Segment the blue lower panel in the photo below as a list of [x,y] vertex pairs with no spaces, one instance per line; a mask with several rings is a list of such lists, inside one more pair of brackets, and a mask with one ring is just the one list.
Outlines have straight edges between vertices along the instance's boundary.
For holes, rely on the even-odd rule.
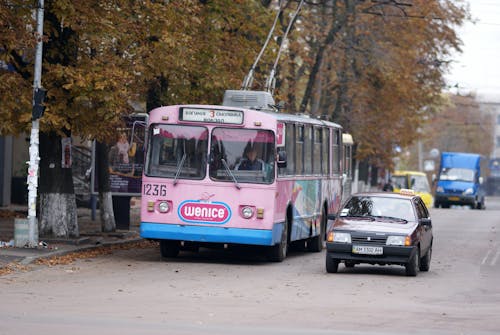
[[165,224],[141,222],[140,231],[141,238],[152,239],[162,239],[186,241],[197,242],[222,243],[230,243],[254,245],[265,245],[270,246],[279,242],[283,226],[282,224],[275,224],[272,230],[242,229],[240,228],[229,228],[214,226],[199,226],[171,224]]

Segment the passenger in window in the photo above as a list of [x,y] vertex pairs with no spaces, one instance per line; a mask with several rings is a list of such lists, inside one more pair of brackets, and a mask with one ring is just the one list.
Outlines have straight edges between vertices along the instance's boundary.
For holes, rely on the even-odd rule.
[[255,148],[253,147],[247,147],[245,150],[242,160],[236,165],[235,169],[238,170],[264,170],[264,161],[261,161],[263,160],[257,158],[257,152]]

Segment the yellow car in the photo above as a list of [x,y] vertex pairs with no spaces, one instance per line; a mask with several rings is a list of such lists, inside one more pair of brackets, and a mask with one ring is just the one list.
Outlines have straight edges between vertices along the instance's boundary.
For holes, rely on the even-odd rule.
[[432,208],[434,200],[431,191],[427,177],[425,173],[416,171],[395,171],[391,176],[391,180],[394,190],[394,192],[399,193],[401,189],[411,189],[415,191],[415,193],[421,197],[427,207],[428,208]]

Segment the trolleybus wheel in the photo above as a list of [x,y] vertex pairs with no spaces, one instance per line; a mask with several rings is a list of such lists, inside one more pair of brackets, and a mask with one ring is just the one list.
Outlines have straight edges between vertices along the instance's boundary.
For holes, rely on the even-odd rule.
[[160,248],[161,256],[165,258],[174,258],[178,256],[180,248],[180,244],[179,241],[163,240],[165,241],[160,241]]
[[312,252],[318,252],[322,251],[323,247],[323,243],[325,234],[326,226],[326,214],[324,210],[323,209],[322,214],[320,220],[320,231],[319,235],[312,237],[308,242],[308,250]]
[[269,251],[268,258],[270,261],[277,262],[281,262],[286,258],[288,250],[288,219],[285,220],[282,232],[281,239],[279,243],[271,247]]

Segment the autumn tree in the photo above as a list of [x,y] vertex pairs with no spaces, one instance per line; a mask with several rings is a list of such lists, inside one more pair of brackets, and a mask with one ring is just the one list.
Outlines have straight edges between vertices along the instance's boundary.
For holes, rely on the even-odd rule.
[[[40,183],[39,188],[41,233],[59,236],[79,236],[71,171],[61,166],[61,138],[77,136],[109,143],[114,136],[116,128],[122,125],[124,117],[132,112],[130,101],[144,101],[149,96],[149,106],[180,103],[220,103],[224,89],[239,84],[254,52],[246,52],[257,48],[266,27],[270,11],[258,1],[177,1],[161,2],[139,1],[45,1],[45,33],[42,84],[48,91],[47,108],[40,122]],[[24,0],[2,2],[0,12],[3,26],[9,34],[2,34],[0,50],[5,64],[14,64],[15,71],[1,71],[2,79],[11,84],[0,86],[3,97],[1,115],[4,122],[1,127],[1,134],[18,133],[29,129],[33,61],[29,56],[33,42],[20,43],[17,39],[31,41],[33,22],[31,15],[33,8],[27,7]]]
[[[289,24],[300,1],[236,0],[200,1],[192,0],[160,1],[95,0],[83,1],[62,1],[48,0],[45,7],[45,35],[42,84],[48,91],[47,108],[41,120],[40,207],[42,232],[63,236],[78,236],[76,208],[70,170],[60,165],[61,138],[77,136],[102,142],[104,155],[118,128],[132,111],[130,102],[145,101],[148,109],[163,105],[194,103],[221,104],[224,89],[237,89],[259,51],[278,7],[283,8],[280,23],[281,34]],[[385,1],[363,0],[306,1],[289,34],[277,71],[276,99],[288,101],[288,111],[306,113],[338,122],[353,134],[358,146],[358,159],[364,158],[390,167],[393,145],[405,146],[416,139],[417,130],[440,102],[443,77],[451,51],[459,49],[459,41],[454,31],[468,16],[463,2],[447,0]],[[0,134],[15,134],[29,130],[31,118],[33,51],[33,8],[21,0],[12,0],[0,4],[0,55],[3,65],[0,71],[0,103]],[[254,89],[262,89],[282,39],[278,32],[257,70]]]
[[435,148],[441,151],[452,151],[478,153],[488,158],[494,147],[493,137],[495,121],[494,123],[493,115],[490,111],[482,109],[476,97],[473,94],[464,96],[454,95],[450,94],[446,96],[446,104],[442,106],[439,110],[435,112],[422,129],[422,133],[425,134],[423,141],[424,147],[428,150]]
[[[343,125],[346,131],[353,133],[358,146],[357,154],[360,159],[368,159],[378,164],[390,167],[392,163],[392,150],[395,145],[404,146],[413,142],[418,135],[416,131],[439,103],[450,54],[454,50],[459,50],[460,42],[454,30],[468,18],[467,9],[464,3],[453,1],[381,1],[328,0],[313,3],[303,12],[301,29],[305,29],[303,40],[292,43],[290,52],[302,65],[294,68],[308,78],[307,82],[297,85],[294,94],[302,97],[299,107],[291,106],[300,112],[330,119]],[[288,74],[288,78],[297,78],[292,74]]]

